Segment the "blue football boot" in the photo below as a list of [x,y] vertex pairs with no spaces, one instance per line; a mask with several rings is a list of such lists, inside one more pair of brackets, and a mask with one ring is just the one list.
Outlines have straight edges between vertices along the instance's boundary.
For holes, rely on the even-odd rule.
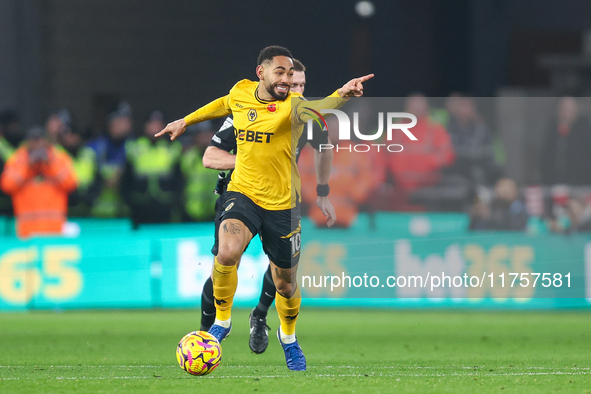
[[280,329],[278,329],[277,334],[278,339],[280,343],[283,348],[285,355],[288,369],[295,371],[306,371],[306,360],[302,350],[296,338],[295,342],[288,344],[283,343],[281,339],[280,333]]
[[208,331],[208,333],[212,334],[218,341],[221,345],[222,340],[224,339],[230,334],[231,330],[231,324],[229,328],[225,328],[219,325],[213,324]]

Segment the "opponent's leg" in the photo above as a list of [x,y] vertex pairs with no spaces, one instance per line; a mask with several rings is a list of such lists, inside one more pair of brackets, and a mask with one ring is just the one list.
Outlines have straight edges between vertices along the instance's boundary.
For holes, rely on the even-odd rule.
[[269,327],[266,323],[267,313],[269,308],[275,299],[276,289],[273,281],[270,264],[263,278],[262,289],[258,305],[254,308],[249,317],[250,332],[249,343],[250,349],[255,353],[259,354],[264,352],[268,345],[268,333]]
[[227,219],[221,222],[219,233],[219,247],[218,254],[214,260],[214,266],[212,272],[213,292],[216,311],[216,319],[209,332],[217,338],[220,342],[229,334],[231,327],[231,311],[233,300],[237,285],[237,266],[242,254],[252,237],[252,234],[245,224],[237,219]]
[[216,310],[213,299],[213,283],[211,277],[209,277],[204,284],[202,293],[201,302],[201,324],[200,331],[208,331],[213,324],[215,320],[216,314]]
[[258,318],[262,319],[266,318],[269,309],[275,299],[276,290],[271,271],[271,266],[269,265],[264,275],[262,287],[258,305],[252,310],[252,315]]

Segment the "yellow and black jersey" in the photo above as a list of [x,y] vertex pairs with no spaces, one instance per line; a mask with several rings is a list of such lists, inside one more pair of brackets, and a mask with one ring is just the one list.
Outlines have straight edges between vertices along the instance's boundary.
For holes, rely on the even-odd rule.
[[[229,94],[210,103],[184,118],[187,123],[192,124],[232,113],[234,120],[234,132],[236,136],[237,151],[236,164],[227,190],[239,192],[247,196],[262,208],[270,210],[281,210],[295,207],[297,198],[300,194],[300,178],[295,159],[298,141],[303,131],[303,123],[306,119],[302,116],[293,116],[291,100],[304,100],[299,93],[290,92],[286,100],[266,101],[259,98],[257,92],[259,83],[248,80],[242,80],[231,89]],[[340,97],[336,91],[330,98]],[[296,119],[296,126],[292,127],[292,119]],[[329,108],[335,108],[334,104]]]

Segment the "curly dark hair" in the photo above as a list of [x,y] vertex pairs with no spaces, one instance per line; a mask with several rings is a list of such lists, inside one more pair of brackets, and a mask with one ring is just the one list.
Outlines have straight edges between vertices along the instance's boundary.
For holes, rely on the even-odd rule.
[[270,61],[277,56],[285,56],[293,59],[291,52],[287,49],[283,47],[279,46],[269,46],[263,49],[262,49],[259,55],[257,64],[260,65],[265,62]]

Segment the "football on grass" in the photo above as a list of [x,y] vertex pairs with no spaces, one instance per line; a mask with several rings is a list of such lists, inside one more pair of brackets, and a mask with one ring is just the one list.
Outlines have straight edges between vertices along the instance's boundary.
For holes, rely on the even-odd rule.
[[219,364],[221,358],[222,352],[221,346],[215,337],[204,331],[195,331],[189,333],[182,338],[177,347],[176,356],[180,367],[192,375],[205,375],[213,371]]

